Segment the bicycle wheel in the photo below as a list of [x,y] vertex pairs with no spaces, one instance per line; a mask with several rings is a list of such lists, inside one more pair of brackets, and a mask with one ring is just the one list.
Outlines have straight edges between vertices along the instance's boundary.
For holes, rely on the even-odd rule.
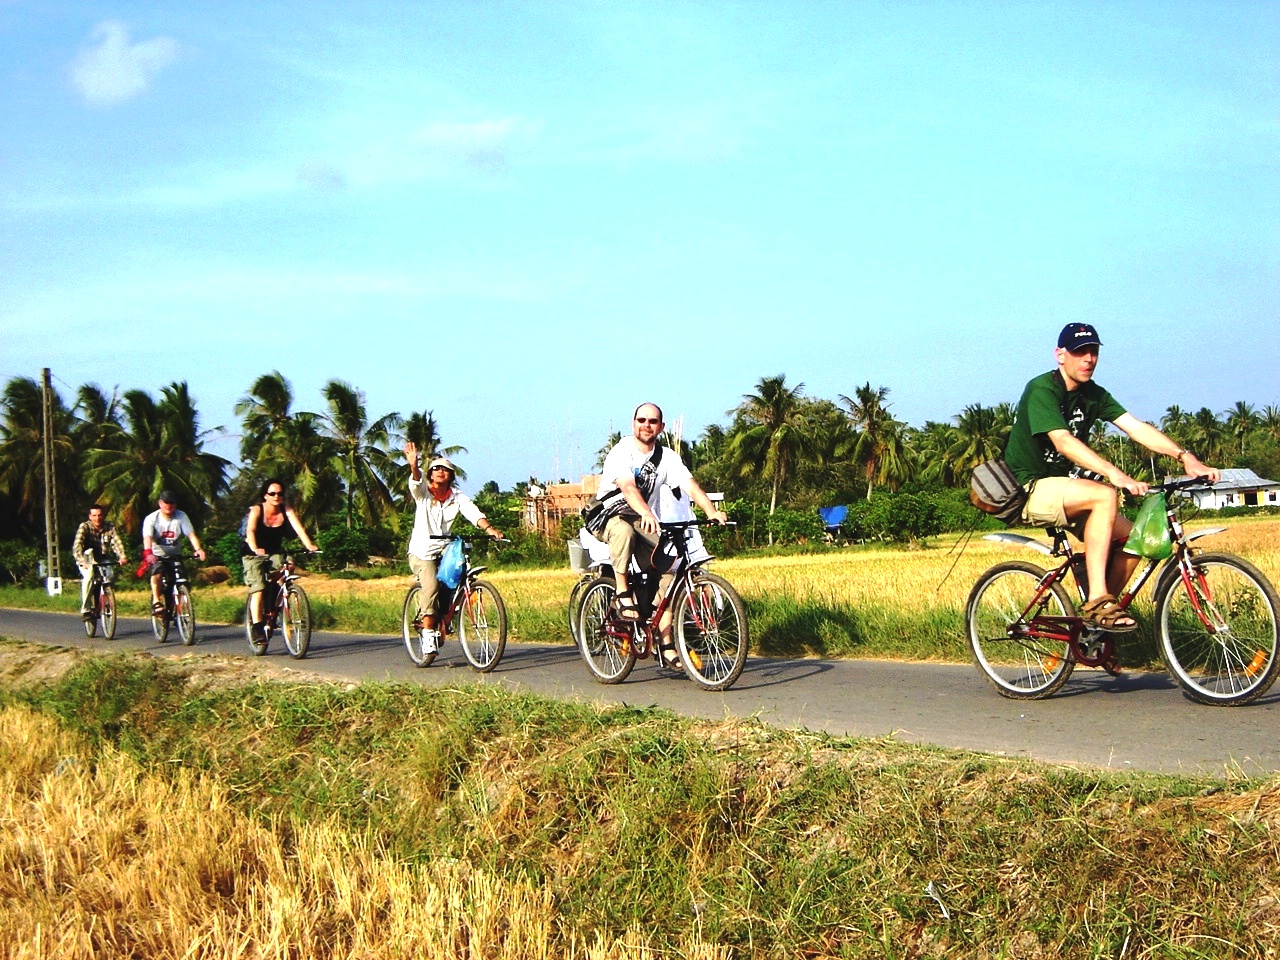
[[1193,576],[1188,586],[1174,566],[1158,585],[1154,606],[1162,653],[1167,667],[1190,698],[1203,704],[1243,705],[1265,694],[1275,681],[1280,664],[1277,654],[1280,598],[1265,576],[1247,561],[1233,555],[1205,553],[1192,559]]
[[307,655],[312,631],[312,624],[309,600],[303,588],[295,584],[289,584],[285,593],[282,626],[284,640],[287,650],[294,659],[302,659]]
[[94,611],[93,616],[87,619],[82,617],[83,625],[87,638],[94,638],[98,626],[99,596],[99,592],[96,585],[91,585],[89,589],[89,597],[90,609]]
[[268,641],[264,633],[262,641],[254,638],[252,627],[252,597],[246,600],[243,618],[246,641],[253,655],[262,656],[268,651]]
[[476,670],[486,674],[494,669],[504,653],[508,629],[508,620],[504,602],[495,587],[486,581],[478,580],[470,584],[458,605],[453,627],[467,661]]
[[[171,609],[169,597],[165,596],[165,610],[159,614],[155,614],[153,606],[153,611],[151,615],[151,621],[154,635],[158,642],[164,642],[167,638],[170,626]],[[166,588],[162,587],[162,591]]]
[[673,618],[675,644],[687,675],[706,690],[723,690],[729,688],[740,676],[746,662],[749,644],[748,623],[744,604],[732,586],[723,578],[715,574],[702,572],[694,575],[690,591],[681,591],[675,602]]
[[174,616],[180,637],[184,645],[190,646],[195,643],[195,621],[193,604],[189,587],[185,584],[177,584],[174,589]]
[[1041,585],[1048,572],[1029,562],[1011,561],[993,567],[980,576],[969,596],[966,607],[966,633],[975,664],[1003,696],[1013,699],[1041,699],[1059,690],[1072,673],[1075,665],[1068,642],[1036,636],[1030,622],[1038,617],[1074,617],[1074,609],[1065,590],[1057,583],[1046,589]]
[[420,585],[414,584],[409,589],[405,599],[402,611],[402,635],[409,658],[418,667],[427,667],[436,659],[437,651],[424,654],[422,648],[422,627],[416,623]]
[[97,625],[102,635],[105,640],[113,640],[115,635],[117,623],[117,616],[114,589],[110,584],[102,584],[99,589],[97,601]]
[[592,574],[584,574],[573,586],[570,593],[566,610],[566,617],[570,635],[576,642],[578,638],[578,621],[581,611],[581,602],[586,589],[597,577]]
[[616,635],[620,622],[611,618],[610,613],[616,591],[615,582],[609,578],[601,578],[585,589],[582,599],[579,626],[578,647],[588,668],[597,681],[607,684],[621,683],[630,674],[636,663],[635,646],[629,637],[625,638]]

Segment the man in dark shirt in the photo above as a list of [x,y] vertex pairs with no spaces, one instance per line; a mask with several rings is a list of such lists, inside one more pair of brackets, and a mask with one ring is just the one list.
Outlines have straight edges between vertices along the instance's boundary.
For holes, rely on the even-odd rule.
[[1132,478],[1089,447],[1087,442],[1095,422],[1107,421],[1153,452],[1178,459],[1187,475],[1217,481],[1221,471],[1207,466],[1150,424],[1135,418],[1092,378],[1099,359],[1100,338],[1092,325],[1072,322],[1061,331],[1055,353],[1057,368],[1031,380],[1023,392],[1004,454],[1005,461],[1029,494],[1022,519],[1032,525],[1065,527],[1084,543],[1089,595],[1081,613],[1091,625],[1114,631],[1133,630],[1137,622],[1117,606],[1116,598],[1132,575],[1138,559],[1114,548],[1127,539],[1132,523],[1118,512],[1117,488],[1141,497],[1150,485]]

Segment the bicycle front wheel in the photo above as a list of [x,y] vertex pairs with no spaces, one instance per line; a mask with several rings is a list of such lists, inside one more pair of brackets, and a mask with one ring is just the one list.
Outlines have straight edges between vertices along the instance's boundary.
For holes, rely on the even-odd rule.
[[1012,561],[996,565],[981,575],[971,592],[966,605],[966,633],[975,664],[1002,696],[1025,700],[1047,698],[1063,686],[1073,671],[1075,664],[1067,641],[1041,636],[1032,622],[1039,617],[1074,617],[1074,610],[1066,591],[1057,583],[1046,585],[1047,571],[1029,562]]
[[[582,597],[578,631],[578,648],[589,670],[597,681],[607,684],[615,684],[624,681],[636,664],[635,646],[631,637],[618,637],[619,625],[610,616],[616,590],[614,580],[607,578],[601,578],[586,588]],[[627,629],[635,629],[628,624]]]
[[104,583],[99,589],[97,601],[97,624],[105,641],[114,639],[117,623],[117,615],[114,591],[113,587]]
[[1265,576],[1247,561],[1233,555],[1206,553],[1191,559],[1192,573],[1189,584],[1175,567],[1161,580],[1153,603],[1165,665],[1190,698],[1201,703],[1219,705],[1242,705],[1258,699],[1274,684],[1280,665],[1277,655],[1280,598]]
[[584,574],[573,586],[570,593],[566,612],[567,616],[567,623],[571,637],[577,642],[578,636],[578,622],[581,612],[583,597],[588,586],[598,578],[592,574]]
[[504,602],[495,587],[486,581],[477,580],[466,588],[456,613],[453,628],[468,663],[476,670],[486,674],[494,669],[504,653],[508,629],[508,620]]
[[158,642],[163,643],[167,638],[169,632],[170,624],[171,610],[166,599],[165,609],[157,615],[154,605],[151,620],[154,635]]
[[290,584],[285,593],[282,624],[285,646],[293,659],[302,659],[307,655],[312,631],[312,623],[309,599],[303,589],[295,584]]
[[180,637],[184,645],[190,646],[195,643],[195,621],[193,604],[189,587],[185,584],[177,584],[174,589],[174,616]]
[[732,586],[722,577],[709,573],[694,574],[690,590],[681,592],[674,606],[674,637],[677,650],[688,676],[706,690],[725,690],[740,677],[745,665],[749,644],[748,624],[744,604]]
[[418,667],[428,667],[436,658],[438,651],[422,652],[423,631],[418,618],[418,605],[421,586],[415,583],[408,590],[402,609],[402,636],[406,650],[411,661]]

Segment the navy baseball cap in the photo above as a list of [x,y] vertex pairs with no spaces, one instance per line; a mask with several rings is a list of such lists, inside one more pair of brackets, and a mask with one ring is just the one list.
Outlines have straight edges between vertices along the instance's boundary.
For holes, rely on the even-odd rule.
[[1063,328],[1058,339],[1058,347],[1072,351],[1088,346],[1102,346],[1101,341],[1094,327],[1086,323],[1070,323]]
[[163,502],[167,503],[176,504],[177,500],[176,495],[170,490],[163,490],[158,499]]

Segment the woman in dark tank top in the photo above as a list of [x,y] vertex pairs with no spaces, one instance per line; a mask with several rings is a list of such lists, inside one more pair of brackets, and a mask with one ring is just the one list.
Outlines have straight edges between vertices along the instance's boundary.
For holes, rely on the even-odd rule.
[[283,544],[286,539],[297,537],[309,551],[316,552],[318,548],[310,538],[296,512],[286,503],[284,483],[273,477],[260,487],[259,503],[250,508],[245,527],[245,554],[242,560],[246,585],[249,589],[252,624],[251,630],[256,640],[264,638],[263,627],[262,593],[268,573],[283,564]]

